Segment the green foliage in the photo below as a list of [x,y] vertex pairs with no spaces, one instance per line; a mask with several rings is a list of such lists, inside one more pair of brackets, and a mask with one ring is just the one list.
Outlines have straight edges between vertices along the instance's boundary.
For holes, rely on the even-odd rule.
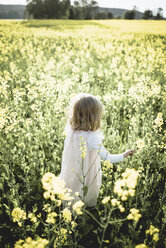
[[162,14],[163,10],[162,8],[158,8],[158,10],[156,16],[154,16],[154,19],[157,20],[162,20],[163,18],[163,12]]
[[129,19],[130,20],[135,19],[135,10],[129,10],[131,11],[126,11],[124,14],[124,19]]
[[[165,153],[166,134],[165,125],[166,112],[165,73],[165,34],[157,34],[117,32],[117,27],[109,23],[86,21],[45,21],[13,22],[4,22],[0,27],[0,50],[1,54],[0,61],[1,70],[0,75],[0,172],[0,243],[3,248],[13,247],[16,241],[30,237],[36,241],[38,237],[49,240],[47,247],[53,247],[53,243],[58,247],[85,247],[85,240],[88,240],[89,247],[129,247],[134,248],[137,244],[144,243],[149,247],[164,248],[165,241],[166,195],[165,189],[166,173],[165,162],[166,158]],[[99,96],[105,108],[102,126],[102,130],[105,136],[104,144],[111,153],[120,153],[130,148],[134,148],[136,152],[134,157],[118,165],[111,166],[103,164],[103,183],[96,207],[92,208],[84,206],[82,215],[77,215],[71,211],[73,220],[76,224],[76,228],[69,222],[64,221],[63,214],[64,206],[43,197],[44,190],[41,180],[46,171],[58,175],[60,171],[64,137],[64,129],[69,102],[75,94],[85,91]],[[126,201],[122,201],[114,191],[115,184],[126,168],[134,168],[140,172],[135,194]],[[138,221],[128,220],[127,216],[132,208],[137,208],[142,216]],[[152,235],[145,233],[153,225],[160,230],[158,243],[154,240]],[[23,215],[19,223],[13,221],[12,209],[17,209]],[[57,216],[55,223],[49,223],[47,218],[49,213],[53,213],[52,222],[56,212]],[[111,199],[116,199],[125,210],[111,204]],[[29,213],[34,214],[24,219],[24,211],[27,217]],[[84,192],[86,196],[87,189],[85,186]],[[159,29],[162,22],[158,22]],[[44,242],[40,238],[37,242]],[[107,203],[102,203],[104,198]],[[122,23],[117,25],[127,25]]]
[[146,10],[143,15],[143,19],[152,19],[153,17],[153,12],[150,10]]
[[69,10],[70,4],[70,0],[61,0],[63,1],[57,0],[43,0],[45,1],[39,0],[30,0],[27,5],[26,7],[26,11],[36,19],[58,19],[63,17],[67,17],[67,11]]

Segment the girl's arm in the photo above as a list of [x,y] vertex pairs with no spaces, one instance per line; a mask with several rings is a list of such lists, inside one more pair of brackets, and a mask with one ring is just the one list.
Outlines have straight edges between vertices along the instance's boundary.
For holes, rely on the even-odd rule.
[[130,155],[132,156],[134,154],[134,150],[127,150],[126,152],[119,154],[110,154],[102,144],[102,140],[98,138],[99,137],[95,134],[93,135],[89,138],[87,144],[88,142],[88,146],[91,151],[93,149],[97,151],[102,160],[109,160],[111,164],[112,163],[122,162],[124,158],[125,158]]
[[97,151],[102,160],[109,160],[111,164],[112,163],[115,163],[123,161],[124,155],[123,157],[123,153],[121,154],[110,154],[103,145],[93,145],[93,149]]

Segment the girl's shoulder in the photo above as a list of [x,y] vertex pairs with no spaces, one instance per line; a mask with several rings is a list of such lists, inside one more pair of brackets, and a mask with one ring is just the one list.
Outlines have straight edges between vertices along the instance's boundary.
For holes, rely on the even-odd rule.
[[74,136],[75,138],[78,137],[82,137],[84,140],[88,142],[89,141],[95,141],[93,142],[98,141],[98,142],[100,141],[101,143],[104,137],[101,131],[100,130],[94,131],[90,131],[78,130],[74,130],[70,128],[67,133],[67,136]]
[[97,130],[98,131],[94,131],[90,133],[87,141],[89,142],[87,143],[92,143],[101,144],[104,137],[101,131]]

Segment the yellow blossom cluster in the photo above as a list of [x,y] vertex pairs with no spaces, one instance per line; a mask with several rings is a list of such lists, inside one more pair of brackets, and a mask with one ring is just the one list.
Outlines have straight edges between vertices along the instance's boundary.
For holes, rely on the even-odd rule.
[[80,146],[81,156],[84,160],[87,152],[87,146],[85,141],[84,141],[82,136],[80,136],[81,144],[80,142],[81,148]]
[[139,244],[134,247],[136,248],[148,248],[148,246],[144,244]]
[[105,160],[103,163],[103,165],[102,169],[105,175],[108,176],[109,174],[109,177],[112,177],[111,173],[113,172],[113,164],[111,164],[109,160]]
[[143,216],[140,214],[138,209],[132,208],[131,210],[130,208],[130,213],[127,217],[128,220],[132,220],[137,221]]
[[[67,237],[68,233],[71,234],[71,231],[68,232],[68,229],[62,227],[57,231],[55,231],[56,236],[57,236],[55,240],[54,248],[59,247],[59,244],[61,244],[65,245],[67,240]],[[56,243],[57,245],[58,246],[55,245]]]
[[18,207],[16,208],[14,208],[11,214],[13,218],[13,221],[18,223],[19,226],[22,226],[22,221],[26,219],[26,215],[25,211]]
[[67,233],[67,229],[65,228],[61,228],[60,230],[60,234],[63,236],[65,236]]
[[62,212],[64,220],[67,222],[71,222],[72,218],[72,215],[69,209],[65,208],[65,210],[64,208]]
[[[125,208],[119,203],[121,202],[116,199],[111,199],[111,205],[115,207],[116,206],[119,208],[120,212],[124,212],[125,210]],[[108,196],[104,198],[103,197],[102,204],[108,204],[106,203],[110,202],[110,196]]]
[[35,223],[37,222],[37,219],[34,213],[29,213],[28,215],[28,219],[29,217],[31,221]]
[[135,188],[137,184],[137,180],[139,175],[139,172],[134,169],[126,168],[125,172],[122,173],[122,179],[118,179],[115,183],[114,188],[114,193],[118,194],[119,198],[120,196],[122,201],[126,201],[128,198],[128,196],[134,196],[135,194]]
[[57,213],[53,212],[49,213],[48,212],[46,222],[52,224],[54,224],[56,220],[55,218],[57,217]]
[[0,108],[0,130],[4,127],[7,121],[6,116],[6,109],[4,109]]
[[32,238],[31,237],[27,237],[25,241],[20,239],[20,240],[15,243],[14,248],[45,248],[46,244],[47,246],[49,242],[48,241],[48,240],[40,238],[40,237],[36,240],[32,240]]
[[114,198],[114,199],[111,200],[111,205],[115,207],[117,206],[119,208],[120,212],[124,212],[125,210],[125,208],[120,204],[120,200],[119,202],[118,200]]
[[157,242],[158,242],[159,238],[159,229],[155,227],[152,225],[150,225],[150,227],[147,231],[146,229],[146,234],[148,234],[152,236],[154,241]]
[[80,200],[76,202],[73,204],[73,210],[79,215],[83,214],[83,211],[82,213],[81,209],[84,205],[84,203]]
[[112,207],[113,205],[114,207],[120,205],[120,201],[118,201],[118,200],[114,198],[114,199],[111,200]]
[[145,144],[144,140],[140,139],[136,141],[136,146],[137,144],[138,149],[142,150],[144,148]]
[[51,211],[51,205],[49,204],[44,204],[43,209],[45,212],[50,213]]
[[77,225],[78,224],[74,221],[71,221],[71,227],[74,229]]
[[105,197],[102,201],[102,204],[105,204],[109,202],[110,200],[110,196]]
[[164,124],[163,123],[162,113],[160,113],[162,112],[158,113],[157,118],[154,120],[156,121],[154,121],[156,126],[160,127]]
[[163,119],[162,114],[163,113],[159,112],[155,120],[154,121],[155,125],[153,127],[156,132],[157,132],[157,128],[158,129],[161,131],[162,126],[164,123]]
[[[53,173],[48,172],[44,174],[42,178],[42,183],[43,187],[46,191],[44,193],[44,198],[47,199],[51,198],[50,199],[55,202],[59,205],[61,204],[60,200],[68,200],[73,200],[73,197],[71,195],[71,190],[66,188],[65,187],[65,182],[54,175]],[[55,197],[56,194],[60,199],[58,202],[56,198]]]

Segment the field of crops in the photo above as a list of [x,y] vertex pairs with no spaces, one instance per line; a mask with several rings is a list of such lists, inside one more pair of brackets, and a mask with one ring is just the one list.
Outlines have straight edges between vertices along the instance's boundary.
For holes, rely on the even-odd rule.
[[[166,121],[166,21],[128,21],[122,20],[94,21],[41,20],[39,21],[0,21],[0,193],[0,247],[7,248],[46,248],[66,247],[91,248],[95,247],[126,248],[166,248],[166,242]],[[121,153],[128,149],[136,149],[135,156],[113,166],[106,162],[102,162],[103,181],[96,207],[90,209],[80,201],[73,203],[71,199],[71,194],[57,178],[60,172],[64,139],[65,135],[64,129],[66,121],[68,108],[71,99],[80,92],[92,93],[100,98],[105,108],[101,129],[105,137],[103,143],[111,153]]]

